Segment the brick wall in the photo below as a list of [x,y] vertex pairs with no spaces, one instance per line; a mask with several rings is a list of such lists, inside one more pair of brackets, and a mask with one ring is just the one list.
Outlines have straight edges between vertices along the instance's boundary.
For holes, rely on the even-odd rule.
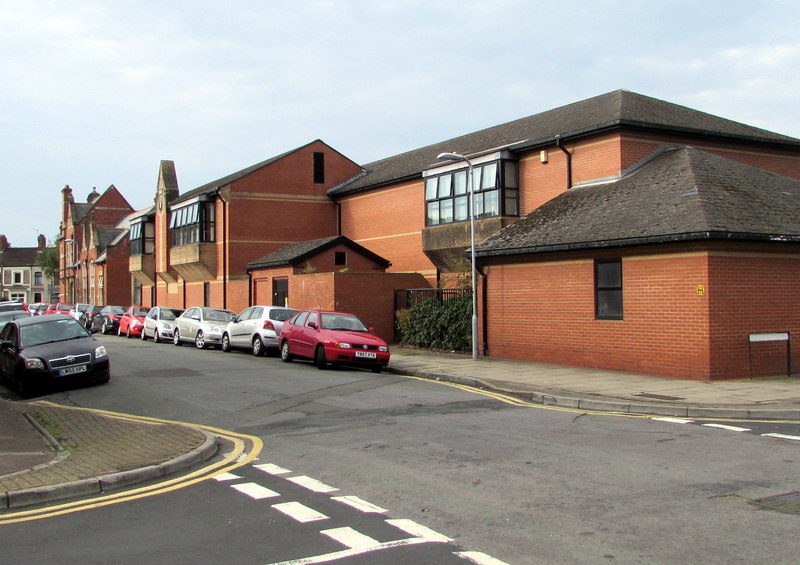
[[707,298],[697,295],[697,285],[707,285],[706,260],[704,253],[680,252],[623,257],[624,320],[595,320],[593,257],[585,255],[567,256],[485,267],[488,276],[487,297],[489,355],[493,356],[579,366],[598,367],[684,378],[707,379],[708,343]]
[[[748,334],[790,332],[793,360],[800,354],[800,258],[797,248],[789,249],[795,253],[771,253],[754,247],[738,252],[716,251],[709,257],[710,271],[709,296],[712,323],[711,334],[712,361],[714,368],[711,378],[722,378],[731,376],[748,377],[752,368],[752,376],[783,375],[787,374],[787,342],[749,343]],[[798,370],[800,363],[793,361],[793,370]]]
[[424,227],[424,192],[422,179],[411,182],[403,183],[394,187],[345,197],[341,201],[341,226],[342,234],[392,262],[389,272],[417,272],[423,274],[432,285],[436,283],[436,268],[423,252],[421,232]]

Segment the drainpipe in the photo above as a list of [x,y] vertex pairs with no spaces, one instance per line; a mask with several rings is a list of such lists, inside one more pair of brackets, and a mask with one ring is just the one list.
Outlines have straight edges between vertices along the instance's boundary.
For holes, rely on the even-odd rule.
[[223,236],[224,240],[223,245],[223,308],[227,310],[227,297],[229,268],[228,261],[228,254],[229,238],[227,230],[228,208],[228,204],[225,199],[221,199],[223,204]]
[[482,278],[481,293],[481,298],[483,305],[481,317],[482,321],[482,338],[483,356],[488,356],[488,300],[487,277],[481,268],[477,268],[477,274]]
[[556,135],[555,138],[556,146],[566,155],[567,175],[567,190],[571,189],[572,185],[572,153],[567,150],[562,144],[560,135]]

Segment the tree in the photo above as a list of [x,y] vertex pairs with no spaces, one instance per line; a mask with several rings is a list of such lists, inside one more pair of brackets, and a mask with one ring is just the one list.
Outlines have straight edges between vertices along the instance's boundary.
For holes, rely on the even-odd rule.
[[45,248],[37,254],[36,262],[41,268],[47,280],[54,284],[58,281],[59,264],[58,251],[56,247],[51,246]]

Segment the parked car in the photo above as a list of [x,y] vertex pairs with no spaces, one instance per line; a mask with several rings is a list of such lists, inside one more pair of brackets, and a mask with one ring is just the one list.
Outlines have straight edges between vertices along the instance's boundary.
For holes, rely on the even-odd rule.
[[176,318],[182,314],[183,309],[156,306],[150,309],[144,319],[144,325],[142,329],[141,336],[142,340],[146,340],[151,336],[156,343],[162,342],[165,338],[171,340],[173,337]]
[[46,387],[77,382],[105,383],[110,379],[110,363],[105,347],[91,336],[88,331],[69,315],[57,314],[50,316],[29,316],[9,321],[0,333],[0,375],[14,385],[22,396],[31,396]]
[[49,314],[58,313],[68,315],[70,311],[74,305],[70,303],[53,303],[48,305],[46,309],[41,314]]
[[108,305],[103,307],[99,313],[92,322],[92,326],[88,329],[93,332],[99,331],[104,334],[116,333],[119,325],[119,320],[125,312],[125,307],[113,305]]
[[319,369],[325,369],[329,364],[367,367],[378,373],[389,364],[390,353],[387,343],[371,333],[361,320],[353,314],[315,310],[307,310],[301,312],[288,321],[284,323],[280,335],[280,349],[281,357],[284,362],[289,362],[298,357],[314,360]]
[[270,350],[279,351],[279,334],[284,322],[297,314],[298,310],[276,306],[270,306],[256,305],[246,309],[229,322],[222,336],[221,349],[226,352],[234,348],[250,349],[255,356],[263,356]]
[[75,319],[79,321],[81,316],[91,305],[84,303],[77,303],[71,307],[68,313],[71,316]]
[[129,338],[133,336],[140,336],[144,323],[144,319],[148,312],[148,309],[140,306],[130,306],[119,319],[117,334]]
[[204,349],[210,345],[220,345],[224,329],[233,317],[234,313],[228,310],[204,307],[191,307],[185,311],[176,319],[175,330],[173,336],[174,345],[180,345],[184,342],[194,342],[197,348]]
[[100,305],[90,305],[80,316],[78,320],[82,325],[88,329],[91,329],[94,320],[99,314],[104,307]]
[[47,303],[38,302],[36,303],[32,303],[28,305],[28,310],[31,315],[39,315],[43,313],[46,309],[48,305]]
[[13,311],[22,311],[29,312],[29,308],[24,302],[16,300],[12,300],[8,301],[4,301],[0,302],[0,312]]
[[0,311],[0,330],[10,321],[21,318],[30,317],[31,315],[30,313],[23,310],[8,310],[6,311]]

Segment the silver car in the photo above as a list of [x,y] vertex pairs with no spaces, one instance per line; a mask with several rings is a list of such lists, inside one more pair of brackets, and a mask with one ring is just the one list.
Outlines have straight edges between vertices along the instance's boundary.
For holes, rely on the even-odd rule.
[[223,332],[230,320],[234,318],[234,313],[228,310],[205,307],[190,307],[176,318],[172,344],[178,346],[185,342],[189,343],[193,342],[197,348],[204,349],[211,345],[220,345]]
[[222,351],[227,352],[234,348],[250,349],[255,356],[263,356],[270,350],[278,351],[280,330],[284,322],[299,312],[293,309],[276,306],[255,305],[245,310],[228,323],[222,337],[221,347]]
[[150,309],[144,319],[144,323],[141,335],[143,341],[152,337],[155,343],[159,343],[165,340],[172,340],[174,335],[175,321],[178,316],[183,312],[183,309],[156,306]]

